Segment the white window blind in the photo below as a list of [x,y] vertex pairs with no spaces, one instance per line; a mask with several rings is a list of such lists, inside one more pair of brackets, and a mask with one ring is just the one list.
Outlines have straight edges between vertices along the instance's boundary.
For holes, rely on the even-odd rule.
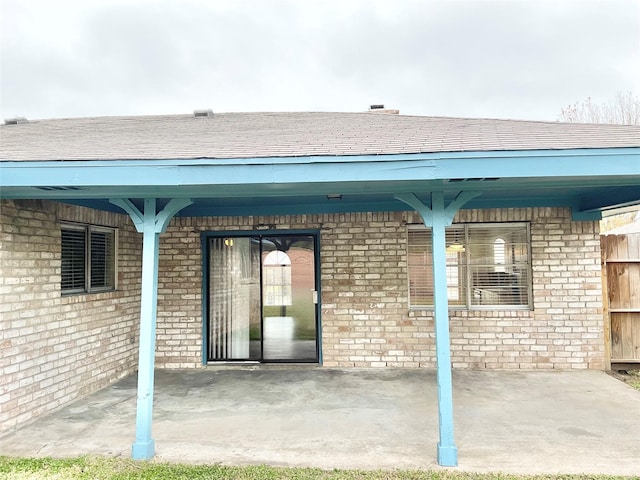
[[[453,225],[445,230],[446,252],[446,267],[448,299],[450,306],[468,308],[524,308],[530,306],[530,294],[531,286],[528,224],[523,223],[503,223],[499,224],[477,224]],[[409,301],[411,307],[433,307],[433,281],[431,231],[423,227],[411,227],[408,232]]]

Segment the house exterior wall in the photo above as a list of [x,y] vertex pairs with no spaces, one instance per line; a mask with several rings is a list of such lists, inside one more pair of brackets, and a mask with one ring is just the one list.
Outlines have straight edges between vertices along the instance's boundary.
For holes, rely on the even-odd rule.
[[[255,225],[275,225],[278,230],[318,229],[320,236],[323,365],[329,367],[435,367],[435,351],[432,310],[410,310],[408,303],[406,224],[420,223],[420,218],[412,212],[384,212],[255,217],[233,217],[175,218],[161,239],[159,285],[157,365],[166,368],[193,368],[202,365],[202,258],[200,234],[207,231],[254,230]],[[456,215],[455,222],[530,222],[533,298],[533,310],[450,310],[453,368],[519,369],[604,369],[604,347],[598,222],[571,222],[569,209],[531,208],[527,209],[465,210]]]
[[[141,236],[136,232],[127,216],[45,201],[15,201],[1,200],[0,209],[0,433],[62,406],[133,372],[137,363],[137,330],[140,306]],[[61,267],[60,224],[63,220],[118,228],[118,291],[64,296],[60,292]]]

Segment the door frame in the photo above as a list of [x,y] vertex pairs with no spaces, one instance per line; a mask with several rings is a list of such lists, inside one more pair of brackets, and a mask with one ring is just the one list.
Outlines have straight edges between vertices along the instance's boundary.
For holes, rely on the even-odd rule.
[[[221,362],[208,362],[208,350],[209,334],[208,329],[210,309],[209,294],[210,296],[209,275],[209,240],[213,238],[238,237],[306,235],[314,238],[315,245],[314,254],[314,271],[317,295],[316,312],[316,330],[317,364],[321,366],[323,362],[322,345],[322,335],[321,302],[322,294],[321,271],[321,246],[319,229],[257,229],[253,230],[227,230],[205,231],[201,232],[201,245],[202,267],[201,273],[202,281],[201,300],[202,314],[202,345],[201,352],[203,365],[211,365],[229,363],[247,364],[264,363],[286,363],[286,361],[266,361],[262,359],[258,361],[249,361],[245,360]],[[289,363],[297,363],[293,361]]]

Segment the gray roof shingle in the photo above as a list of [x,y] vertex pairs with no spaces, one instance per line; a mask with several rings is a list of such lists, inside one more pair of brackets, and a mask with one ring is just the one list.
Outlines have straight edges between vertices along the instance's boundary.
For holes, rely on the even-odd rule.
[[296,113],[219,113],[207,118],[184,115],[79,118],[40,120],[0,127],[0,161],[151,159],[242,158],[355,155],[372,155],[449,152],[595,148],[640,147],[640,126],[634,126],[505,120],[410,116],[371,112],[353,113],[300,112]]

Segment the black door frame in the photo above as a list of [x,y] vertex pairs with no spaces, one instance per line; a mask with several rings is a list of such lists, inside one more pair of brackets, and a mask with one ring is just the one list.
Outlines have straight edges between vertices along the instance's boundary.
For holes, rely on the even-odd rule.
[[[201,233],[202,273],[202,365],[226,363],[312,363],[322,364],[321,294],[320,235],[320,229],[299,229],[285,230],[268,229],[264,230],[241,230],[207,231]],[[316,360],[265,360],[261,345],[261,356],[259,360],[251,359],[247,360],[243,359],[222,361],[218,360],[210,360],[208,351],[209,343],[210,293],[209,277],[210,239],[215,238],[257,237],[262,238],[272,236],[309,236],[313,238],[314,244],[314,273],[317,296],[317,301],[315,305],[316,329]],[[261,330],[263,326],[263,314],[261,310]],[[263,340],[261,333],[261,344]]]

